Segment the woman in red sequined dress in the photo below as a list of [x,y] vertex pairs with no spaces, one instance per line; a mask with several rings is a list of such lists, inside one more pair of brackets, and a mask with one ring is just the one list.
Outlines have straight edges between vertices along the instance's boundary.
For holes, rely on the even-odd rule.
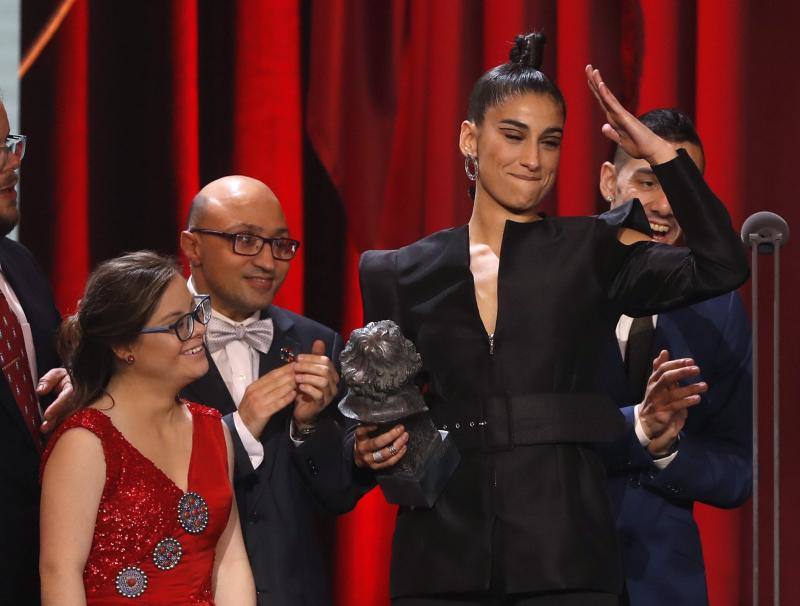
[[255,591],[231,487],[232,445],[226,428],[215,410],[176,398],[182,387],[204,374],[208,368],[203,338],[211,307],[207,297],[193,299],[172,261],[150,252],[130,253],[102,264],[91,276],[77,313],[65,321],[60,338],[63,357],[72,371],[76,410],[58,427],[42,460],[41,552],[42,604],[107,606],[121,604],[255,606]]

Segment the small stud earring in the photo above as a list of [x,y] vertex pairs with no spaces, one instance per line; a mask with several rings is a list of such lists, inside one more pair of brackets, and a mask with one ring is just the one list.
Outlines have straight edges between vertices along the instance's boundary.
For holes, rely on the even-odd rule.
[[129,354],[126,358],[125,360],[128,365],[133,365],[135,361],[135,357],[131,354]]

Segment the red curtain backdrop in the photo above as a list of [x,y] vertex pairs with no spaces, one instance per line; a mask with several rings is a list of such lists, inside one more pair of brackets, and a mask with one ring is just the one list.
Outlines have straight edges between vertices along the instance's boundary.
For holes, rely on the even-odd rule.
[[[546,212],[563,215],[595,213],[604,209],[596,188],[599,166],[612,150],[600,132],[602,119],[585,84],[582,67],[590,62],[601,68],[610,85],[628,106],[640,112],[658,106],[677,106],[694,116],[706,147],[708,180],[729,207],[737,228],[750,213],[767,208],[781,214],[800,231],[800,214],[794,201],[794,143],[800,139],[800,88],[795,78],[795,31],[800,9],[788,0],[761,9],[753,0],[609,0],[469,0],[372,2],[367,0],[242,0],[226,3],[199,0],[123,3],[78,0],[53,40],[22,82],[22,129],[30,141],[23,169],[21,237],[49,272],[62,312],[73,310],[91,265],[125,250],[148,248],[174,253],[191,198],[202,185],[225,174],[247,174],[266,181],[282,201],[292,233],[304,240],[278,303],[335,327],[345,335],[362,323],[356,261],[363,249],[401,246],[436,230],[467,221],[471,207],[457,141],[470,87],[484,70],[505,60],[515,33],[542,28],[548,36],[544,70],[556,78],[567,100],[568,116],[557,188],[545,203]],[[388,605],[388,565],[395,510],[374,490],[328,534],[337,603],[349,606]],[[750,506],[729,511],[697,506],[713,606],[731,606],[750,603]],[[796,309],[800,304],[800,244],[791,242],[783,255],[783,427],[792,428],[799,414],[792,406],[792,369],[800,363]],[[783,466],[783,603],[800,603],[800,593],[788,576],[800,563],[800,525],[793,514],[800,506],[800,490],[787,463]],[[768,458],[762,469],[761,598],[771,598],[771,489]],[[762,304],[762,448],[770,452],[770,308],[767,297]],[[23,3],[23,49],[30,44],[58,2]],[[763,260],[762,293],[771,289],[770,259]],[[790,431],[783,430],[785,462],[794,457]]]
[[60,161],[54,165],[53,188],[63,193],[54,209],[54,247],[57,252],[53,257],[55,275],[70,276],[70,280],[59,280],[54,283],[54,291],[58,305],[64,310],[71,310],[81,293],[89,268],[89,231],[87,207],[89,170],[88,163],[88,0],[78,0],[63,23],[61,33],[56,43],[56,98],[59,109],[55,117],[55,127],[52,139],[55,155]]

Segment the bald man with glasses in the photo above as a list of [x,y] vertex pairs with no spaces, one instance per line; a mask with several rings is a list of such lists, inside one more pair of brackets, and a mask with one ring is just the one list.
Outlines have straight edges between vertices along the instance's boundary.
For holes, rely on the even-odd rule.
[[350,487],[351,459],[344,457],[344,436],[336,407],[339,397],[338,357],[342,346],[341,337],[331,329],[273,304],[273,300],[285,278],[301,243],[291,237],[279,201],[266,185],[250,177],[233,176],[220,179],[204,187],[193,201],[186,230],[181,234],[181,247],[191,266],[190,290],[211,296],[212,314],[206,333],[210,372],[184,390],[184,397],[215,407],[223,413],[234,437],[236,454],[235,486],[245,541],[257,587],[259,603],[274,606],[324,606],[332,604],[330,585],[315,521],[315,512],[339,513],[351,509],[356,502]]

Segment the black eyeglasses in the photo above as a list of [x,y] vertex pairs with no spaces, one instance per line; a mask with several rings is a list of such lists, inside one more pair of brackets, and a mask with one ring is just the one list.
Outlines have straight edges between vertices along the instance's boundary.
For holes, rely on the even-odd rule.
[[5,159],[10,155],[14,155],[21,161],[25,151],[27,139],[25,135],[12,134],[8,134],[4,142],[0,147],[0,151],[4,157],[0,165],[4,163]]
[[163,333],[174,332],[177,337],[180,341],[188,341],[193,335],[194,331],[195,321],[205,325],[210,321],[211,315],[211,300],[209,295],[197,295],[193,298],[200,300],[193,311],[181,316],[174,322],[167,326],[148,327],[141,330],[140,334]]
[[200,228],[189,228],[190,233],[200,233],[222,237],[231,240],[234,254],[249,256],[255,256],[259,254],[266,243],[270,244],[273,257],[278,260],[292,260],[300,246],[300,241],[284,237],[272,238],[267,238],[247,233],[232,233]]

